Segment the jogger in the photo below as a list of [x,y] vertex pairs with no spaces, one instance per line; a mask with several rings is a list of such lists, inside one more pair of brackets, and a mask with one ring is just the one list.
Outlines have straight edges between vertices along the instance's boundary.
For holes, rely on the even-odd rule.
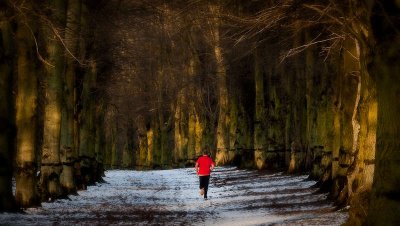
[[208,199],[207,194],[210,177],[210,174],[214,167],[214,163],[212,159],[208,156],[207,150],[204,150],[203,155],[197,159],[195,168],[198,176],[199,176],[199,182],[200,194],[204,196],[204,199]]

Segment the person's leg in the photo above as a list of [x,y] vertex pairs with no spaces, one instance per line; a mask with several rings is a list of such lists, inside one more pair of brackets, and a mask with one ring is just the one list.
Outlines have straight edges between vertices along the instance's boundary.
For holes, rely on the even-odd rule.
[[199,181],[200,195],[204,195],[205,185],[206,181],[204,176],[199,176]]
[[203,181],[202,176],[199,176],[199,188],[200,190],[203,186]]
[[208,187],[210,178],[210,176],[204,176],[204,197],[205,199],[209,198],[207,196]]

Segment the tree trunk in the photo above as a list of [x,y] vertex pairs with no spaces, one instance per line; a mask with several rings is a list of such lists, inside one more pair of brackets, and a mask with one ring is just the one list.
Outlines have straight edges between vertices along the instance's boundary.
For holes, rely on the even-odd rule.
[[[238,94],[236,93],[231,95],[230,104],[230,109],[229,116],[230,114],[230,119],[229,138],[230,136],[229,143],[229,159],[235,160],[235,156],[239,157],[242,154],[239,151],[239,140],[241,138],[239,132],[241,128],[239,128],[239,105],[237,96]],[[233,163],[236,164],[236,162]]]
[[363,225],[367,216],[369,197],[371,193],[374,172],[375,164],[374,165],[375,157],[377,114],[377,110],[378,106],[376,96],[376,86],[375,82],[367,71],[367,66],[369,63],[371,51],[367,45],[367,41],[362,31],[361,21],[360,24],[356,28],[359,34],[357,49],[357,54],[359,58],[360,70],[360,82],[361,88],[360,92],[359,115],[359,129],[358,150],[355,157],[353,165],[347,173],[349,203],[351,207],[349,211],[349,219],[348,223],[352,225]]
[[[306,68],[308,67],[312,67],[306,64],[313,59],[307,56],[309,50],[305,50],[305,53],[299,53],[294,59],[286,63],[290,63],[293,65],[288,69],[290,70],[284,69],[284,73],[288,74],[285,79],[286,84],[285,84],[287,96],[288,96],[286,104],[287,105],[286,132],[285,144],[286,148],[290,150],[290,155],[289,170],[294,172],[305,167],[305,157],[308,150],[308,139],[311,135],[309,130],[310,124],[308,118],[307,118],[312,111],[311,107],[310,94],[312,91],[312,79],[311,81],[312,72]],[[293,37],[292,44],[293,48],[303,45],[304,42],[307,42],[304,32],[300,32]],[[296,28],[300,30],[301,25],[299,21],[294,22]]]
[[13,163],[15,132],[15,125],[14,110],[12,92],[12,67],[11,69],[13,51],[12,34],[11,27],[7,20],[5,13],[2,8],[0,10],[0,162],[3,164],[0,164],[0,212],[7,211],[15,211],[16,209],[15,201],[13,195],[12,189]]
[[333,91],[332,98],[333,98],[329,108],[333,115],[333,118],[331,134],[332,161],[332,175],[333,187],[332,185],[331,193],[332,197],[338,197],[339,192],[342,187],[341,176],[343,171],[341,169],[339,158],[341,152],[342,142],[342,132],[344,125],[342,124],[343,112],[343,93],[344,87],[343,83],[344,77],[343,71],[342,54],[338,54],[332,61],[332,65],[339,65],[339,69],[337,71],[335,70],[337,74],[334,78],[332,85],[334,87],[338,87]]
[[209,9],[213,16],[210,21],[211,28],[211,32],[210,36],[212,40],[212,44],[216,63],[216,72],[218,87],[218,98],[219,110],[217,130],[216,138],[217,142],[217,152],[215,161],[217,165],[223,165],[229,163],[232,159],[229,158],[228,150],[229,148],[229,110],[227,82],[227,75],[223,50],[221,46],[220,23],[220,6],[216,5],[209,5]]
[[94,168],[96,164],[95,153],[95,145],[96,129],[94,124],[95,122],[95,96],[93,93],[95,85],[96,79],[97,70],[95,62],[90,62],[90,65],[86,68],[86,72],[84,76],[83,83],[83,87],[81,96],[82,106],[82,110],[80,113],[79,121],[80,129],[79,148],[80,170],[83,184],[76,186],[85,188],[86,186],[95,182],[94,175]]
[[154,133],[153,126],[152,126],[147,130],[146,135],[147,133],[147,148],[146,163],[146,167],[151,168],[153,167],[154,159],[153,155],[154,151]]
[[60,27],[64,29],[66,13],[66,4],[65,0],[57,0],[55,1],[50,1],[48,5],[52,7],[51,19],[58,27],[53,27],[53,24],[45,24],[46,36],[47,34],[46,48],[48,56],[48,61],[51,65],[47,64],[45,68],[45,96],[44,119],[44,133],[41,162],[41,176],[40,181],[42,193],[42,198],[45,200],[59,197],[63,194],[60,183],[60,176],[62,169],[60,158],[60,137],[61,115],[62,81],[65,71],[65,63],[64,48],[59,39],[64,38],[62,33],[54,31]]
[[[97,182],[103,182],[102,176],[103,177],[104,175],[104,161],[106,149],[105,146],[106,146],[105,133],[105,109],[106,111],[105,104],[102,102],[105,101],[101,98],[97,100],[97,104],[95,118],[96,122],[95,139],[95,155],[96,165],[94,175],[94,180]],[[133,163],[133,154],[130,154],[129,158],[131,159],[129,166],[132,167]]]
[[358,158],[359,146],[360,118],[359,114],[361,93],[361,81],[358,42],[354,38],[348,37],[344,42],[343,61],[344,87],[342,95],[343,113],[341,130],[342,136],[342,141],[339,153],[339,170],[336,180],[336,188],[339,188],[340,193],[337,202],[340,205],[345,205],[347,204],[352,193],[352,179],[348,177],[360,165],[357,164]]
[[80,21],[81,1],[77,0],[69,0],[68,2],[65,40],[65,44],[68,52],[66,66],[66,73],[64,79],[64,90],[62,110],[61,141],[60,139],[61,159],[63,166],[62,174],[60,179],[62,187],[69,193],[76,193],[76,188],[74,180],[74,164],[77,160],[77,153],[75,143],[75,117],[75,105],[76,99],[75,80],[77,68],[75,58],[78,52],[78,48],[80,28]]
[[375,75],[377,90],[378,113],[377,124],[376,161],[371,201],[366,222],[371,225],[399,225],[400,199],[400,156],[399,152],[400,148],[400,121],[398,118],[400,111],[399,97],[400,93],[400,35],[398,29],[400,25],[399,17],[400,13],[400,8],[399,1],[383,1],[366,1],[372,6],[371,17],[372,32],[376,43],[375,55],[373,57],[373,63],[369,73]]
[[254,153],[255,160],[255,164],[258,169],[262,169],[266,167],[266,160],[267,142],[267,138],[265,121],[266,111],[265,113],[264,84],[264,78],[263,74],[262,67],[260,60],[259,50],[256,48],[254,55],[254,73],[255,79],[254,77],[255,83],[255,109],[254,132],[254,147],[255,155]]
[[187,89],[183,89],[178,95],[176,103],[174,121],[174,142],[175,146],[174,151],[174,162],[179,166],[184,166],[185,163],[186,165],[186,160],[188,159],[187,152],[187,145],[188,141],[187,134],[187,128],[185,127],[187,118],[185,112],[186,98],[184,92]]
[[147,155],[148,150],[147,131],[146,124],[145,120],[143,116],[139,115],[136,119],[137,131],[137,137],[138,146],[137,155],[137,159],[136,164],[138,169],[145,169],[146,165]]
[[117,127],[116,118],[115,113],[116,115],[116,110],[114,109],[109,109],[107,113],[107,116],[105,121],[107,122],[106,131],[107,148],[106,153],[106,157],[104,161],[107,166],[107,168],[112,169],[114,169],[115,165],[116,141],[116,136]]
[[[333,123],[332,109],[328,109],[328,102],[332,99],[331,88],[328,80],[331,78],[333,73],[326,68],[330,65],[322,59],[320,59],[315,55],[316,49],[311,47],[305,50],[305,62],[306,92],[305,92],[307,104],[306,115],[307,115],[306,130],[306,139],[305,146],[301,152],[301,166],[299,169],[304,172],[312,169],[310,177],[319,180],[320,187],[324,189],[329,189],[331,185],[332,163],[332,146],[330,143],[331,139],[328,139],[328,133],[331,132],[331,128]],[[310,43],[315,36],[315,32],[309,31],[305,33],[305,42]],[[323,65],[320,67],[317,65]]]
[[[16,74],[17,80],[16,111],[17,140],[16,167],[17,167],[15,176],[16,182],[16,201],[18,205],[24,208],[40,205],[40,197],[37,188],[37,169],[38,171],[37,158],[38,152],[37,148],[38,112],[37,106],[38,104],[38,76],[35,45],[33,34],[30,29],[35,29],[32,19],[28,21],[22,16],[18,21],[16,34],[17,56]],[[33,10],[29,0],[24,6],[29,10]]]
[[200,94],[197,89],[193,81],[196,81],[195,77],[198,73],[199,69],[199,62],[197,54],[193,51],[191,54],[191,58],[189,62],[187,71],[188,75],[189,86],[187,88],[187,96],[186,98],[190,101],[187,107],[188,117],[187,116],[188,122],[188,140],[187,145],[188,159],[193,159],[191,160],[197,159],[197,156],[201,155],[203,147],[202,146],[202,135],[203,129],[200,120],[200,106],[198,106],[200,102],[195,100],[201,99]]

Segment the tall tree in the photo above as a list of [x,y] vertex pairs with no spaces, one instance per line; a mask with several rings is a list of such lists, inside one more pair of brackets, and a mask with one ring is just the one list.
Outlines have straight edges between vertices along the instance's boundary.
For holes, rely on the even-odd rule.
[[75,141],[76,139],[76,122],[75,118],[76,108],[76,81],[77,65],[80,61],[77,58],[80,35],[81,15],[81,0],[69,0],[67,7],[66,29],[65,34],[65,46],[67,54],[66,66],[66,70],[63,82],[64,86],[62,110],[61,133],[60,143],[61,159],[63,164],[63,168],[60,180],[63,187],[68,193],[72,193],[76,191],[76,187],[74,181],[74,164],[77,160],[77,149]]
[[94,92],[95,88],[97,72],[97,65],[95,61],[91,61],[89,66],[86,69],[83,80],[83,86],[81,95],[82,109],[80,113],[79,120],[79,137],[79,156],[81,168],[80,168],[82,177],[86,180],[83,181],[84,185],[91,184],[95,182],[93,177],[95,161],[96,160],[95,149],[96,128],[95,123],[95,99],[96,97]]
[[222,35],[220,30],[222,21],[221,22],[221,18],[222,12],[221,5],[217,3],[210,3],[208,6],[211,13],[211,17],[208,22],[210,27],[210,32],[211,44],[213,49],[213,53],[215,58],[216,68],[216,75],[218,86],[218,106],[219,104],[218,122],[216,136],[217,144],[216,165],[223,165],[229,163],[232,159],[229,158],[229,100],[227,84],[227,75],[226,64],[223,50],[221,40]]
[[264,75],[261,63],[260,51],[257,47],[254,51],[254,70],[255,92],[255,104],[254,137],[254,158],[255,164],[258,169],[263,169],[266,165],[266,158],[265,153],[267,149],[267,145],[266,126],[265,124],[266,120],[265,103],[264,92],[265,94],[264,85]]
[[61,104],[63,89],[63,78],[65,71],[65,59],[64,48],[61,42],[64,38],[63,31],[65,27],[66,11],[66,0],[56,0],[54,1],[46,1],[46,5],[49,9],[49,17],[44,24],[46,39],[45,43],[48,63],[45,67],[45,96],[44,119],[44,132],[41,162],[41,172],[40,185],[42,192],[43,199],[46,200],[50,198],[58,198],[63,194],[60,182],[60,176],[62,169],[60,158],[60,143],[61,121]]
[[12,91],[12,70],[11,66],[13,63],[13,51],[12,30],[7,13],[5,4],[2,0],[0,3],[0,162],[3,164],[0,164],[0,212],[7,211],[12,211],[16,209],[16,207],[12,191],[13,161],[15,133],[15,125],[13,100]]
[[376,44],[373,59],[372,67],[370,67],[370,73],[375,75],[377,90],[378,113],[377,126],[376,161],[372,194],[367,220],[368,224],[373,225],[395,225],[399,224],[400,201],[399,197],[400,191],[400,156],[399,152],[400,148],[400,122],[397,117],[400,113],[400,106],[398,97],[400,93],[400,57],[400,5],[398,1],[393,0],[389,1],[367,0],[365,2],[370,10],[370,16],[373,38]]
[[22,2],[17,2],[22,6],[16,6],[19,10],[17,22],[16,38],[17,60],[15,71],[17,83],[16,108],[17,141],[16,164],[16,200],[19,206],[26,208],[33,206],[40,205],[40,198],[37,189],[37,179],[38,162],[37,157],[39,154],[37,137],[38,125],[38,73],[39,73],[37,60],[35,39],[34,35],[37,31],[37,25],[31,14],[34,2],[30,1]]

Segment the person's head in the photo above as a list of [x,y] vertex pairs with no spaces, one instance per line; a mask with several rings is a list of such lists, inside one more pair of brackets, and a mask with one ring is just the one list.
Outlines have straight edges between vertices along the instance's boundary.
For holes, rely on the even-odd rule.
[[206,146],[207,147],[203,148],[203,155],[209,155],[209,148]]

